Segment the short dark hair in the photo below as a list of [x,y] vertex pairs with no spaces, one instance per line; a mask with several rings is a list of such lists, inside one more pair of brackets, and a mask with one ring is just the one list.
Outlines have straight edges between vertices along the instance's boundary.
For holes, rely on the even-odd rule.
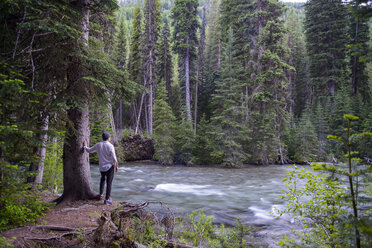
[[106,132],[103,132],[102,137],[103,141],[107,141],[110,137],[110,134]]

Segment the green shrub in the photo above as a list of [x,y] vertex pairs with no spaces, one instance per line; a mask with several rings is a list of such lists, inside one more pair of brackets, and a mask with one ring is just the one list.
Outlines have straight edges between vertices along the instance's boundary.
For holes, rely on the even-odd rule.
[[0,232],[12,228],[23,225],[27,223],[33,223],[44,215],[45,211],[50,208],[53,204],[44,203],[40,202],[40,195],[32,187],[32,185],[25,184],[25,179],[28,173],[25,173],[23,168],[17,165],[12,165],[8,163],[0,163],[0,169],[3,177],[0,181]]
[[156,224],[154,219],[149,216],[144,220],[140,220],[139,218],[135,217],[132,218],[134,225],[133,225],[125,231],[128,237],[129,238],[147,246],[151,248],[160,248],[165,247],[167,242],[165,239],[165,232],[164,228],[158,227]]
[[195,211],[185,218],[179,220],[178,233],[176,233],[176,237],[179,241],[179,242],[199,247],[200,246],[204,247],[219,248],[241,248],[246,247],[246,242],[245,237],[253,228],[249,226],[245,225],[237,218],[232,228],[226,228],[223,224],[219,227],[213,223],[213,216],[206,216],[203,211]]

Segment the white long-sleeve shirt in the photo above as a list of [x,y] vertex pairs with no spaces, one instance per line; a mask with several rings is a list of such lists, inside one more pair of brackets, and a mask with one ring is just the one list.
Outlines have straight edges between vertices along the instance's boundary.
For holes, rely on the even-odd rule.
[[100,171],[103,172],[108,171],[111,167],[113,165],[117,163],[117,160],[114,147],[110,142],[106,141],[103,141],[96,144],[92,147],[90,148],[84,145],[84,149],[89,153],[97,152],[99,160]]

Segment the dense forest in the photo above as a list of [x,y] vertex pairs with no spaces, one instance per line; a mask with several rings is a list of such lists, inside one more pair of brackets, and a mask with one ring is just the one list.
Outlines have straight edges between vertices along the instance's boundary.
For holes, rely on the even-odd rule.
[[[123,98],[114,105],[115,126],[120,132],[152,136],[154,131],[157,152],[174,159],[162,160],[162,156],[154,156],[162,163],[171,165],[173,160],[187,164],[223,164],[229,166],[240,166],[245,163],[263,164],[314,161],[332,161],[343,158],[343,150],[325,137],[330,134],[342,134],[343,114],[348,113],[360,116],[361,120],[356,128],[359,132],[371,130],[370,74],[371,66],[368,60],[370,47],[369,16],[356,17],[355,12],[363,8],[363,4],[346,5],[339,1],[328,3],[313,1],[306,3],[282,3],[275,1],[154,1],[154,7],[145,1],[121,1],[121,6],[117,13],[117,34],[112,48],[115,60],[119,49],[122,54],[116,64],[129,74],[129,79],[145,92],[136,93],[131,100]],[[157,86],[164,81],[167,93],[166,100],[172,111],[165,117],[166,108],[154,109]],[[370,142],[357,144],[362,157],[371,157]]]
[[[153,138],[155,150],[153,159],[164,165],[180,164],[195,165],[220,164],[227,167],[240,167],[245,164],[262,165],[304,163],[317,161],[332,162],[347,161],[347,148],[333,139],[327,139],[328,135],[342,136],[348,123],[347,114],[359,117],[359,121],[351,123],[351,130],[356,133],[372,132],[372,119],[371,2],[365,0],[341,1],[310,0],[305,3],[286,3],[274,0],[53,0],[5,0],[0,2],[0,179],[2,192],[0,206],[5,206],[13,190],[26,187],[24,183],[40,185],[57,192],[63,187],[63,193],[58,202],[80,199],[93,199],[96,195],[91,186],[88,154],[82,152],[82,144],[87,139],[91,145],[98,141],[103,130],[112,133],[120,162],[126,161],[122,151],[122,138],[133,135]],[[352,148],[364,162],[370,163],[372,156],[372,139],[357,139]]]

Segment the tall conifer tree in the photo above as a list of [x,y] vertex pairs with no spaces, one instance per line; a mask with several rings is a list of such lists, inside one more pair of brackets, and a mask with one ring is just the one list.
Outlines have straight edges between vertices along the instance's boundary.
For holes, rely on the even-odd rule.
[[317,100],[322,100],[323,105],[328,104],[332,105],[337,91],[345,80],[345,71],[347,66],[346,57],[346,44],[348,44],[348,16],[347,7],[342,0],[327,1],[321,0],[309,0],[305,6],[305,19],[304,24],[305,30],[307,51],[310,61],[310,81],[314,89]]
[[184,89],[186,112],[186,117],[187,121],[191,121],[191,93],[190,89],[191,85],[191,78],[193,75],[192,69],[196,56],[196,48],[198,43],[197,38],[196,32],[199,27],[199,22],[197,16],[198,0],[176,0],[174,6],[172,10],[172,17],[174,29],[173,36],[173,43],[174,41],[173,49],[179,56],[178,58],[180,63],[181,77],[184,78]]
[[162,165],[173,165],[174,149],[174,145],[175,141],[173,135],[174,137],[175,125],[175,118],[171,108],[167,102],[167,94],[164,81],[162,81],[157,87],[157,91],[154,108],[154,129],[155,151],[154,158],[158,160]]
[[280,19],[284,11],[284,5],[278,1],[264,0],[256,0],[254,7],[254,12],[261,14],[253,16],[253,23],[257,23],[256,28],[257,37],[256,52],[254,58],[256,65],[256,80],[254,81],[253,102],[251,109],[251,122],[254,128],[253,132],[254,136],[254,140],[252,149],[254,160],[259,163],[268,164],[278,159],[279,163],[284,163],[286,154],[283,142],[282,137],[289,115],[288,101],[289,97],[288,93],[289,83],[286,74],[287,70],[294,70],[284,60],[285,49],[283,45],[284,25],[282,20]]
[[247,139],[248,135],[244,132],[247,126],[247,120],[244,118],[245,108],[242,104],[241,100],[244,95],[242,89],[244,86],[237,73],[242,66],[237,59],[236,55],[239,51],[236,50],[234,39],[233,29],[230,27],[228,34],[228,40],[223,45],[223,57],[221,71],[221,78],[218,82],[216,92],[213,96],[215,111],[212,120],[212,125],[216,128],[212,135],[216,141],[219,151],[224,155],[223,164],[227,166],[241,166],[246,157],[246,154],[243,149],[242,144],[243,137]]
[[112,56],[117,68],[122,70],[126,68],[127,50],[127,35],[125,19],[125,14],[121,11],[119,15],[119,20],[118,24],[116,28],[116,33],[114,39],[113,55]]
[[130,54],[128,67],[131,78],[133,81],[140,85],[143,81],[142,62],[142,19],[140,5],[137,5],[137,6],[134,13],[134,17],[132,25],[132,33],[130,45]]
[[172,73],[173,67],[172,57],[171,55],[170,46],[171,46],[169,38],[170,37],[170,33],[168,21],[166,20],[163,25],[162,28],[160,38],[160,43],[158,47],[158,60],[157,58],[158,64],[157,62],[158,70],[158,82],[164,81],[166,87],[168,99],[168,104],[169,102],[169,98],[171,94],[172,79],[173,75]]
[[156,57],[155,50],[159,34],[160,28],[160,5],[159,0],[145,0],[145,11],[144,20],[145,24],[144,31],[144,54],[143,61],[145,70],[144,73],[145,81],[148,87],[148,127],[149,135],[152,136],[153,128],[153,103],[154,99],[155,79],[155,69]]

